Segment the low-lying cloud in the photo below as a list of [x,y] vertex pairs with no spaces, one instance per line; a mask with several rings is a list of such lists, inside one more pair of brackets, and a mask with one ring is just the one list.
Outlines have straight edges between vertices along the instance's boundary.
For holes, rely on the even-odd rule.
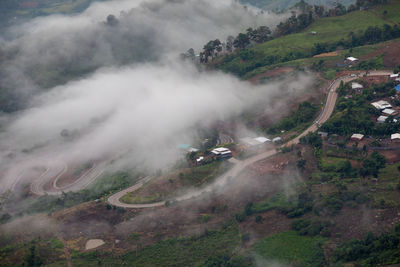
[[304,89],[299,84],[308,85],[312,79],[307,76],[302,76],[290,81],[255,86],[229,75],[219,72],[199,72],[193,65],[177,62],[169,61],[156,64],[146,64],[134,67],[114,68],[103,69],[83,80],[72,82],[36,97],[32,108],[20,113],[8,126],[5,132],[0,135],[0,144],[2,151],[3,162],[13,163],[22,158],[49,159],[58,158],[66,162],[110,159],[124,154],[125,165],[148,167],[152,169],[162,168],[176,161],[181,155],[177,148],[178,143],[191,143],[196,136],[195,125],[206,126],[215,121],[228,119],[255,105],[264,104],[268,106],[268,99],[282,93],[282,101],[294,97]]
[[[248,28],[263,25],[273,27],[286,15],[262,14],[256,10],[246,9],[232,1],[190,0],[149,0],[145,1],[112,1],[94,4],[81,14],[70,16],[57,15],[35,19],[22,25],[11,28],[0,43],[0,48],[5,56],[0,66],[0,74],[7,78],[0,81],[1,90],[18,97],[12,99],[10,106],[21,101],[19,96],[24,96],[28,108],[13,114],[0,116],[2,131],[0,135],[0,170],[3,174],[1,192],[6,190],[23,166],[33,167],[30,162],[43,162],[43,166],[50,165],[52,161],[79,162],[119,159],[120,166],[130,167],[137,166],[154,169],[163,168],[183,156],[175,147],[180,143],[191,143],[196,137],[195,126],[201,125],[206,126],[215,121],[231,118],[256,105],[263,105],[267,111],[271,100],[280,96],[283,101],[297,96],[310,84],[311,78],[305,75],[266,85],[253,85],[221,72],[200,71],[190,63],[181,62],[176,56],[191,47],[199,50],[208,40],[233,35]],[[17,170],[10,178],[4,172],[11,167]],[[106,16],[113,14],[116,20],[112,23],[106,23]],[[5,105],[9,98],[1,99],[6,93],[0,96],[0,102]]]

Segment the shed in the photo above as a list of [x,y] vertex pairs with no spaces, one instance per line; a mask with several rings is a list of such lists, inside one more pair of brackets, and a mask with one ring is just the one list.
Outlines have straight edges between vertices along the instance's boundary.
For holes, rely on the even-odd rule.
[[390,78],[398,78],[399,76],[399,74],[392,74],[391,73]]
[[400,85],[399,83],[396,87],[395,85],[395,89],[397,92],[400,91]]
[[316,133],[322,137],[327,137],[328,135],[328,133],[326,132],[318,131],[318,133]]

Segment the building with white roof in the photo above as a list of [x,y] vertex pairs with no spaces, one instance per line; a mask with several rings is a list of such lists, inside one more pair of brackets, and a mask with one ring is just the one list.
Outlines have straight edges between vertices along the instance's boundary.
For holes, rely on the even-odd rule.
[[399,76],[399,74],[392,74],[388,77],[393,78],[398,78]]
[[363,85],[360,84],[356,82],[352,82],[352,89],[356,90],[359,89],[363,89]]
[[384,114],[390,116],[391,115],[395,115],[397,113],[396,110],[390,109],[385,109],[381,112]]
[[281,137],[277,137],[273,138],[272,142],[273,140],[273,143],[279,143],[283,140],[282,139]]
[[248,147],[251,147],[256,146],[260,144],[260,142],[259,142],[253,138],[250,137],[240,138],[241,143]]
[[347,57],[346,60],[352,62],[358,61],[358,59],[354,57]]
[[351,136],[351,140],[357,141],[361,141],[364,137],[364,135],[362,134],[354,134]]
[[257,137],[253,139],[262,144],[266,143],[271,142],[271,140],[265,137]]
[[391,140],[400,140],[400,133],[394,133],[396,134],[391,134]]
[[232,156],[232,152],[227,148],[221,147],[217,148],[216,148],[211,151],[211,153],[218,157],[219,158],[228,158]]
[[380,116],[377,118],[377,122],[380,123],[384,123],[387,119],[389,117],[385,116]]
[[388,102],[384,100],[379,100],[381,101],[374,102],[370,104],[372,105],[377,109],[382,110],[393,107]]
[[205,159],[204,158],[203,156],[200,157],[196,159],[197,164],[203,163],[201,162]]
[[241,143],[249,147],[254,147],[266,144],[267,143],[271,142],[271,140],[265,137],[260,137],[252,138],[250,137],[240,138]]

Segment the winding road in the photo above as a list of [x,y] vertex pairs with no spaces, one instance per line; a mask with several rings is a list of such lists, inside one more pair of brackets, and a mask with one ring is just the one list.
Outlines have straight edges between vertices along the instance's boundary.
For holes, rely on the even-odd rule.
[[[37,195],[59,195],[63,192],[78,191],[86,188],[100,176],[101,176],[106,168],[108,161],[96,163],[88,170],[83,173],[78,179],[66,186],[57,186],[57,182],[68,170],[68,165],[61,160],[49,157],[40,159],[28,159],[23,162],[18,162],[15,167],[10,169],[7,174],[7,179],[1,184],[0,193],[8,191],[16,191],[18,187],[26,181],[32,179],[32,171],[33,169],[36,177],[30,184],[30,188],[31,192]],[[217,179],[213,184],[177,197],[173,201],[181,201],[200,196],[204,193],[212,191],[217,186],[225,186],[230,179],[238,176],[245,168],[254,163],[272,156],[278,153],[277,149],[272,149],[243,160],[239,160],[232,158],[229,161],[235,165],[228,171]],[[325,122],[329,119],[333,112],[336,102],[338,96],[336,91],[339,86],[341,81],[346,82],[359,78],[356,76],[344,76],[336,79],[327,87],[328,95],[322,111],[314,123],[297,137],[282,145],[282,147],[293,145],[299,143],[300,138],[310,132],[316,131],[319,125]],[[145,204],[127,204],[120,201],[121,197],[130,192],[133,192],[139,189],[152,178],[146,177],[137,182],[136,184],[109,197],[107,201],[112,205],[125,208],[150,208],[165,205],[165,201]],[[367,76],[381,76],[391,74],[391,71],[370,71]],[[362,72],[357,75],[363,75],[366,73]],[[229,139],[226,135],[223,139]]]
[[[327,121],[333,113],[336,103],[338,95],[337,90],[339,87],[342,80],[345,83],[354,80],[363,75],[372,76],[386,76],[392,74],[392,71],[381,70],[379,71],[372,71],[368,73],[362,72],[356,73],[359,75],[351,76],[345,76],[336,78],[327,88],[328,93],[326,102],[320,114],[312,125],[295,138],[282,145],[281,147],[294,145],[299,143],[300,138],[311,132],[317,131],[319,126]],[[258,161],[268,158],[278,153],[277,149],[272,149],[243,160],[239,160],[232,158],[229,161],[235,165],[232,168],[220,177],[212,184],[201,189],[187,193],[174,199],[174,201],[182,201],[197,197],[205,193],[210,192],[217,186],[224,186],[231,178],[236,177],[247,167]],[[128,204],[120,202],[120,198],[126,194],[126,193],[133,192],[141,188],[146,181],[141,180],[133,186],[119,192],[109,197],[107,202],[112,205],[125,208],[148,208],[157,207],[165,205],[165,201],[146,204]],[[149,179],[147,176],[145,179]]]

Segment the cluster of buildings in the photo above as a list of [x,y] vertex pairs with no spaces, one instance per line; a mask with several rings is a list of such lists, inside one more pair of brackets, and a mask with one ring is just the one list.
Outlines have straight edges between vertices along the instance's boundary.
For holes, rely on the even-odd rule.
[[[380,123],[385,123],[389,116],[394,116],[398,114],[398,111],[393,109],[392,110],[392,105],[388,102],[384,100],[380,100],[372,103],[370,104],[382,112],[382,115],[377,118],[377,122]],[[394,122],[397,122],[397,119],[394,119]]]

